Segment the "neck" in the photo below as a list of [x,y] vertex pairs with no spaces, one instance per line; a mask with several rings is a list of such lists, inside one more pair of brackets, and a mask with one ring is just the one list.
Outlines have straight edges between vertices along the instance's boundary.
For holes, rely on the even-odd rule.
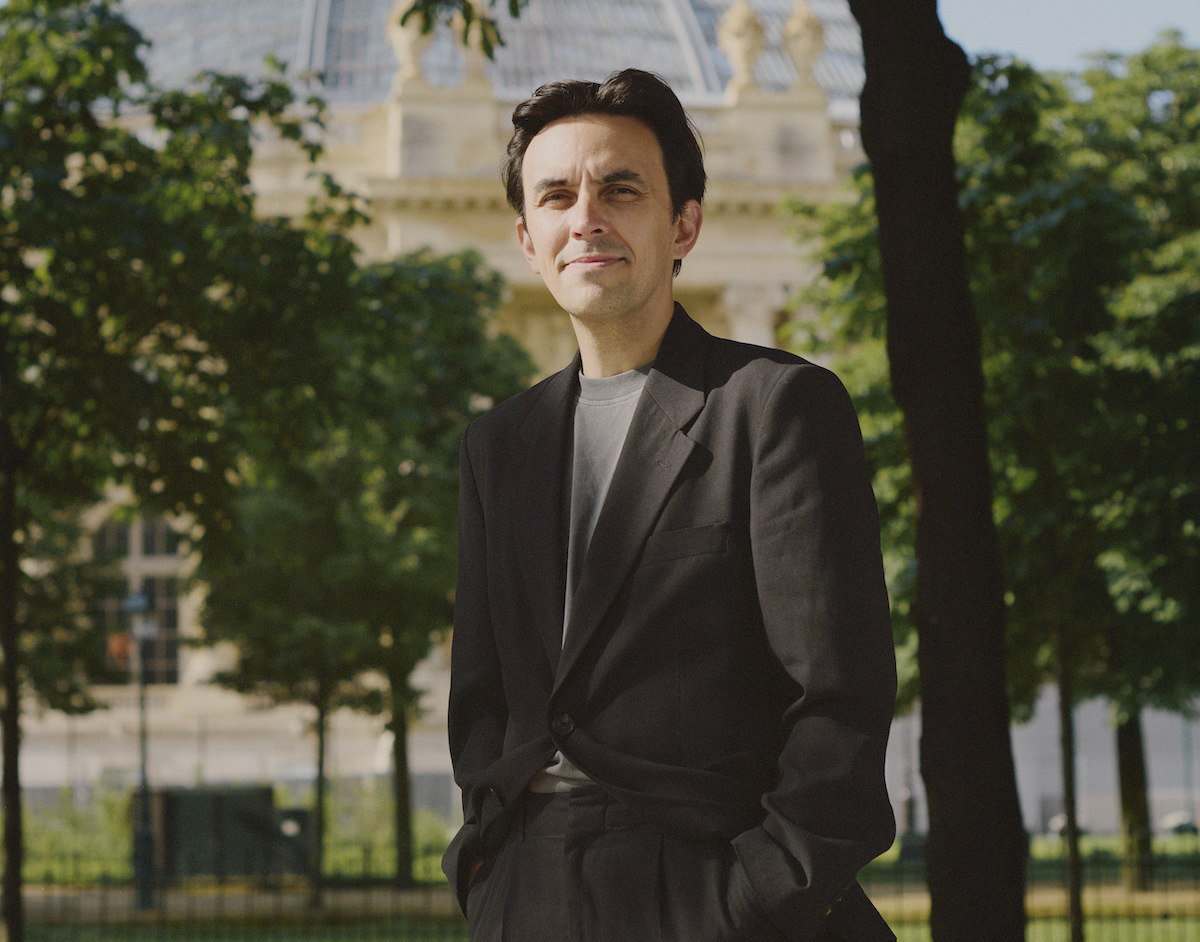
[[635,319],[615,323],[602,320],[595,322],[571,316],[572,324],[580,350],[582,374],[590,378],[602,378],[626,372],[652,362],[656,357],[664,335],[673,315],[674,301],[665,310],[651,315],[644,312]]

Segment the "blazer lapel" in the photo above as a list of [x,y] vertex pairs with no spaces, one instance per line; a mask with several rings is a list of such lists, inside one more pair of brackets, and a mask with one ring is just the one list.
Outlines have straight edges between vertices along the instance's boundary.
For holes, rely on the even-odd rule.
[[676,481],[695,446],[685,431],[704,404],[702,338],[707,335],[678,307],[661,346],[634,415],[587,553],[581,578],[573,598],[558,669],[556,687],[572,669],[636,561]]
[[512,515],[514,536],[513,545],[538,631],[551,664],[557,665],[561,651],[566,585],[566,545],[565,488],[573,424],[573,411],[579,364],[578,354],[571,366],[550,378],[542,395],[521,425],[520,432],[525,455],[515,466],[514,498],[507,512]]

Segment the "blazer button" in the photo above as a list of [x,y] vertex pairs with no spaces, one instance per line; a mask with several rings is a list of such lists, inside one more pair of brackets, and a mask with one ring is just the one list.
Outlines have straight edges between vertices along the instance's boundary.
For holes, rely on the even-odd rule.
[[561,736],[566,736],[573,732],[575,728],[575,724],[570,715],[563,713],[553,719],[552,724],[552,728],[555,733]]

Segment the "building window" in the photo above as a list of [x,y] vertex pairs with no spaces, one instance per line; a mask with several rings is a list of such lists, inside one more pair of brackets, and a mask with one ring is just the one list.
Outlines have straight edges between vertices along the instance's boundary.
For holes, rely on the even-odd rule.
[[93,535],[93,551],[96,558],[100,559],[127,556],[130,548],[130,528],[128,524],[110,519]]
[[[130,671],[130,683],[137,683],[139,659],[144,666],[146,682],[154,684],[177,684],[179,677],[179,584],[176,575],[181,565],[162,557],[177,557],[182,538],[165,519],[145,515],[131,525],[110,520],[94,533],[93,544],[96,557],[111,560],[123,570],[126,578],[121,595],[98,600],[95,617],[108,630],[108,653],[114,663]],[[138,637],[137,628],[153,625],[151,636]]]
[[181,536],[162,518],[146,516],[142,518],[142,551],[144,556],[175,555],[181,542]]
[[143,617],[153,620],[156,630],[154,638],[139,641],[139,652],[145,666],[147,683],[174,684],[178,682],[178,601],[177,580],[172,577],[151,577],[143,580],[142,593],[147,599],[147,609]]
[[[123,613],[123,601],[129,593],[129,586],[123,582],[118,585],[123,589],[122,595],[96,599],[93,617],[96,623],[104,628],[107,636],[107,649],[110,660],[118,667],[125,670],[131,670],[133,666],[131,662],[131,638],[129,632],[128,616]],[[99,552],[99,537],[97,537],[97,549]]]

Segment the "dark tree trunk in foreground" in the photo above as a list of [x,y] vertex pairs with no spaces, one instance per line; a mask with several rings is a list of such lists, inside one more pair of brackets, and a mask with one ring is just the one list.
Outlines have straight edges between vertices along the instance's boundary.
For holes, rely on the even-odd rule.
[[24,942],[24,925],[21,873],[23,861],[22,797],[19,776],[20,718],[19,647],[18,643],[17,606],[19,580],[17,543],[14,538],[16,526],[17,461],[15,448],[9,440],[3,440],[0,473],[0,654],[3,678],[3,703],[0,709],[0,729],[2,733],[2,797],[4,829],[4,868],[2,898],[3,923],[8,942]]
[[1066,886],[1068,893],[1070,936],[1071,942],[1084,942],[1084,921],[1082,905],[1082,865],[1079,843],[1080,831],[1077,805],[1076,762],[1076,748],[1074,718],[1074,666],[1071,659],[1065,632],[1060,627],[1056,634],[1058,702],[1060,730],[1060,754],[1062,770],[1063,798],[1065,825],[1063,834],[1066,850]]
[[317,764],[313,816],[314,823],[310,856],[309,906],[313,909],[320,909],[324,902],[324,850],[326,827],[327,787],[327,774],[326,769],[329,703],[329,696],[322,689],[314,703],[317,713],[315,728],[317,743]]
[[1123,843],[1122,881],[1125,888],[1132,891],[1145,891],[1151,888],[1153,877],[1153,862],[1145,750],[1140,711],[1136,711],[1119,723],[1116,730],[1117,757]]
[[395,825],[396,867],[396,885],[402,888],[414,885],[413,866],[413,845],[411,821],[412,812],[408,763],[407,733],[408,729],[406,699],[395,692],[399,689],[398,684],[406,684],[407,679],[392,677],[392,693],[393,770],[393,801]]
[[850,0],[863,33],[866,79],[861,102],[861,135],[873,169],[888,312],[888,345],[893,391],[903,411],[918,505],[917,527],[918,585],[915,618],[919,634],[922,716],[921,769],[929,804],[930,832],[925,846],[934,942],[1023,939],[1027,840],[1020,814],[1009,730],[1010,717],[1005,675],[1003,587],[992,512],[979,332],[969,295],[952,142],[957,113],[970,79],[963,51],[943,35],[934,0]]

